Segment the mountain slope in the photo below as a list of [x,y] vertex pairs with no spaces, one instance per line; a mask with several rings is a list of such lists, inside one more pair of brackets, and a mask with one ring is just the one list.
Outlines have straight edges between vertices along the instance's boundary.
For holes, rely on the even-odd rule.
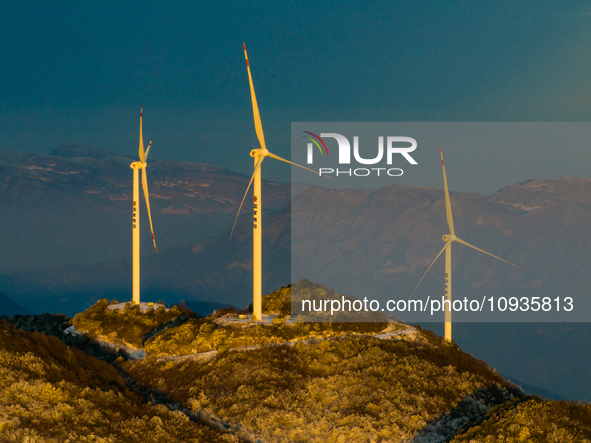
[[568,442],[587,443],[591,441],[591,407],[564,402],[544,401],[538,398],[520,401],[516,400],[492,409],[482,422],[450,441],[454,443],[468,443],[476,441],[505,441],[509,442],[530,441],[538,443]]
[[[421,441],[442,441],[458,433],[463,426],[469,426],[493,407],[524,395],[485,365],[452,345],[446,345],[431,334],[423,331],[417,340],[381,340],[369,337],[353,336],[322,340],[318,343],[297,343],[293,346],[275,346],[241,352],[222,352],[211,360],[155,361],[125,362],[125,369],[139,382],[171,397],[197,412],[205,412],[224,417],[243,426],[262,440],[267,442],[320,441],[360,442],[365,441],[409,441],[422,435],[429,438]],[[428,425],[438,419],[440,424],[435,430]],[[462,412],[449,416],[457,408]]]
[[0,316],[5,316],[9,317],[17,314],[24,315],[28,315],[33,313],[33,312],[15,302],[10,298],[6,295],[0,292]]
[[[116,360],[114,366],[87,356],[81,349],[67,347],[58,338],[19,330],[0,320],[0,411],[3,440],[15,442],[30,440],[121,441],[270,442],[402,442],[427,443],[491,441],[591,442],[591,405],[548,401],[527,395],[484,363],[429,331],[397,324],[392,335],[358,332],[354,323],[305,324],[291,325],[277,321],[265,326],[278,338],[289,338],[289,329],[305,328],[312,334],[305,339],[266,346],[233,349],[221,330],[236,327],[252,338],[259,337],[261,325],[223,323],[235,312],[198,320],[200,327],[192,325],[196,318],[158,330],[152,340],[165,335],[166,348],[182,348],[181,344],[195,342],[210,334],[217,351],[191,355],[149,356],[141,360]],[[290,288],[283,288],[265,299],[267,308],[275,309],[289,297]],[[27,326],[56,325],[65,319],[38,316],[38,320],[22,317]],[[102,326],[120,328],[119,324],[104,321]]]
[[26,441],[89,441],[164,442],[205,441],[210,442],[239,441],[225,439],[222,433],[207,428],[191,421],[181,412],[169,410],[165,407],[146,404],[126,386],[125,381],[114,367],[106,363],[87,356],[79,349],[68,347],[56,338],[34,332],[30,333],[17,330],[6,322],[0,321],[0,427],[3,441],[18,443]]

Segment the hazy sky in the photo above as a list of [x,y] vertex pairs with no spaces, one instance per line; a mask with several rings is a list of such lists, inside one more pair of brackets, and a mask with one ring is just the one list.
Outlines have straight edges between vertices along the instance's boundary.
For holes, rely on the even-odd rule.
[[[144,139],[155,138],[151,158],[204,162],[249,173],[253,165],[248,153],[256,142],[242,42],[246,42],[268,147],[278,155],[289,156],[291,121],[591,121],[591,7],[587,2],[523,1],[477,3],[473,2],[276,2],[272,8],[265,2],[94,2],[3,2],[0,12],[2,16],[0,62],[0,148],[47,153],[66,140],[129,154],[137,152],[139,106],[144,104]],[[284,164],[268,162],[264,178],[286,181],[289,173]]]

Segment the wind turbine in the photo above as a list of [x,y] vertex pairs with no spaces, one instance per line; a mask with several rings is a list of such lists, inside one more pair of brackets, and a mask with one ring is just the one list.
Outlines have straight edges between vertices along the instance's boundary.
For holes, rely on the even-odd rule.
[[254,180],[253,201],[253,315],[252,320],[262,320],[262,212],[261,189],[261,165],[266,156],[281,161],[297,166],[317,174],[318,172],[282,158],[268,151],[265,143],[263,130],[258,107],[250,69],[245,44],[243,43],[244,52],[248,74],[250,87],[256,134],[261,148],[251,150],[250,156],[254,158],[254,170],[238,211],[231,233],[231,238],[242,207],[251,185]]
[[448,187],[442,151],[440,146],[443,175],[446,212],[447,221],[450,232],[441,238],[446,242],[443,248],[439,253],[426,271],[413,291],[413,294],[433,265],[445,250],[445,301],[444,305],[445,321],[445,340],[451,342],[452,338],[451,325],[452,284],[451,255],[451,243],[457,242],[479,251],[518,268],[520,267],[472,245],[462,240],[455,235]]
[[149,200],[146,169],[147,165],[146,163],[152,141],[151,139],[149,145],[144,153],[144,149],[142,127],[142,121],[143,105],[140,111],[139,155],[139,162],[133,162],[130,166],[133,170],[133,198],[132,221],[132,304],[139,305],[140,301],[140,251],[139,232],[140,228],[139,193],[139,170],[142,169],[142,186],[146,204],[155,251],[157,252],[152,223]]

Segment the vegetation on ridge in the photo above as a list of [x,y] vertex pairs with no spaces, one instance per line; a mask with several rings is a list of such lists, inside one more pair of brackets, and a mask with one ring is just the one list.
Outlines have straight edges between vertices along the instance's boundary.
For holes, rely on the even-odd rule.
[[[208,361],[189,359],[162,361],[128,361],[123,366],[128,373],[143,385],[168,395],[196,411],[205,411],[242,425],[265,441],[276,442],[304,441],[315,442],[405,441],[417,435],[428,424],[456,406],[464,398],[490,386],[496,387],[495,396],[474,399],[481,417],[495,404],[524,396],[522,392],[490,369],[485,363],[462,352],[454,345],[446,344],[432,333],[420,332],[425,341],[383,340],[361,335],[325,339],[319,343],[297,343],[293,346],[264,347],[246,352],[230,352],[220,353]],[[469,420],[459,421],[456,431]]]
[[0,317],[0,320],[4,320],[10,323],[19,329],[29,332],[38,332],[59,338],[64,344],[78,348],[82,350],[88,355],[111,363],[115,361],[118,357],[127,358],[127,353],[120,349],[116,351],[106,348],[84,334],[72,334],[64,332],[73,324],[71,318],[61,314],[53,314],[46,313],[39,315],[16,315],[12,317]]
[[190,421],[185,415],[178,411],[171,411],[163,405],[153,406],[145,403],[126,387],[124,380],[113,366],[87,355],[79,349],[66,346],[57,338],[36,332],[19,331],[6,322],[0,320],[0,432],[2,441],[14,443],[31,442],[139,442],[143,443],[180,442],[238,442],[237,437],[226,435]]
[[512,443],[525,442],[548,443],[591,443],[591,406],[563,401],[546,401],[538,397],[521,400],[515,399],[510,402],[496,406],[489,411],[484,420],[454,438],[451,443],[464,443],[481,442],[486,443],[501,442]]
[[[146,341],[144,349],[147,355],[157,357],[192,354],[216,350],[223,351],[234,348],[240,348],[273,344],[279,344],[297,340],[307,340],[350,333],[369,334],[375,334],[383,331],[390,325],[383,323],[301,323],[287,324],[285,318],[277,316],[271,324],[259,324],[251,325],[229,321],[227,324],[218,324],[210,318],[206,319],[191,319],[179,326],[169,328],[161,333]],[[405,326],[396,326],[400,329]]]
[[[6,322],[0,322],[0,436],[7,442],[38,441],[238,442],[243,438],[272,442],[445,442],[591,442],[591,405],[548,401],[525,395],[519,388],[503,379],[484,362],[462,352],[456,345],[418,327],[412,336],[402,335],[386,341],[362,333],[384,326],[370,323],[298,323],[289,326],[281,312],[290,288],[284,288],[264,298],[265,309],[280,311],[273,324],[242,327],[235,325],[234,310],[222,310],[205,319],[180,317],[155,327],[145,346],[191,346],[197,338],[218,352],[204,358],[199,355],[120,362],[113,366],[88,356],[83,350],[69,347],[56,338],[72,339],[62,331],[70,324],[68,317],[56,315],[16,316],[10,320],[24,329],[47,331],[56,337],[17,330]],[[303,333],[300,327],[306,327],[307,338],[294,342],[224,353],[232,343],[244,344],[247,340],[287,340],[289,334]],[[224,433],[197,424],[175,408],[186,407],[201,423],[230,430]],[[107,321],[100,330],[109,333]],[[155,401],[175,406],[152,405]]]
[[[264,296],[262,300],[262,310],[265,315],[276,315],[271,324],[252,324],[239,321],[237,311],[232,308],[220,310],[206,318],[193,318],[180,325],[169,328],[147,340],[144,348],[147,355],[157,357],[192,354],[216,350],[223,351],[229,349],[283,343],[298,340],[306,340],[350,333],[359,334],[376,334],[388,329],[404,329],[405,325],[397,325],[383,321],[379,322],[294,322],[287,321],[291,313],[291,285]],[[313,286],[319,297],[327,297],[333,294],[323,288]],[[306,281],[309,287],[313,285]]]
[[187,308],[182,306],[175,306],[167,311],[162,305],[155,310],[152,308],[142,313],[138,305],[127,304],[123,310],[117,309],[108,309],[109,301],[104,298],[85,311],[77,314],[73,320],[73,325],[80,331],[88,333],[91,337],[95,336],[116,344],[138,348],[142,348],[145,335],[161,325],[174,321],[183,315],[188,317],[195,314]]

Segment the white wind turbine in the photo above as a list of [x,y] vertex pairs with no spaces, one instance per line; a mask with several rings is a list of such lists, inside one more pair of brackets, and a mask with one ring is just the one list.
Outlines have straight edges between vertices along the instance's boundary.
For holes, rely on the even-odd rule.
[[254,180],[253,199],[253,315],[252,320],[262,320],[262,213],[261,190],[261,165],[266,156],[303,168],[316,174],[318,172],[282,158],[268,151],[265,144],[264,135],[248,60],[245,44],[243,43],[244,52],[249,79],[256,134],[261,148],[251,150],[250,156],[254,158],[254,170],[238,211],[232,230],[232,235],[242,207],[251,185]]
[[444,303],[445,321],[445,341],[452,341],[451,322],[451,310],[452,298],[451,245],[454,241],[465,245],[518,268],[520,267],[472,245],[462,240],[455,235],[448,187],[442,151],[440,146],[443,175],[445,200],[447,221],[450,232],[450,234],[445,235],[441,238],[446,242],[443,248],[439,253],[426,271],[413,291],[413,294],[433,265],[445,250],[445,296],[446,302]]
[[133,162],[130,166],[133,170],[133,198],[132,221],[132,304],[136,305],[140,303],[140,250],[139,233],[140,229],[139,204],[139,175],[138,171],[142,169],[142,186],[146,204],[155,251],[157,252],[151,217],[147,180],[146,167],[146,162],[152,141],[151,139],[147,150],[144,152],[143,136],[142,129],[142,117],[143,105],[140,111],[139,157],[140,162]]

